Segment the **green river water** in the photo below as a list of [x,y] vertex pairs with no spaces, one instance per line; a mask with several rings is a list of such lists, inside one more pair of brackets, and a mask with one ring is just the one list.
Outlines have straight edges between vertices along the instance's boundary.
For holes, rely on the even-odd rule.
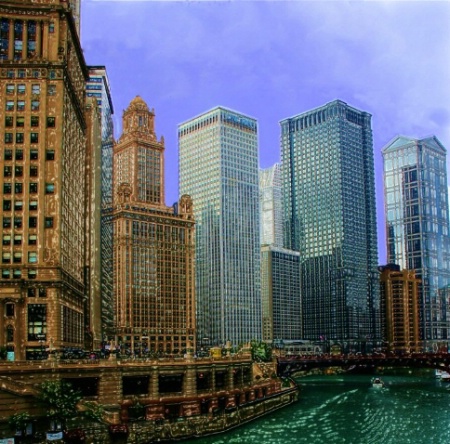
[[344,443],[353,444],[450,444],[450,383],[438,382],[431,373],[424,376],[397,376],[383,375],[384,388],[375,388],[371,386],[371,375],[308,376],[297,380],[301,387],[300,399],[297,403],[244,426],[224,434],[183,442],[193,444],[338,444]]

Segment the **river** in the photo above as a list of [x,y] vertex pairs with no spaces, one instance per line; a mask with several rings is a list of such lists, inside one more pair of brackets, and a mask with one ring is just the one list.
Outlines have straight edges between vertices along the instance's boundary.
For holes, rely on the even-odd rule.
[[375,388],[370,385],[371,375],[353,375],[309,376],[298,380],[301,387],[300,399],[297,403],[244,426],[221,435],[185,441],[192,444],[342,444],[450,444],[450,383],[438,382],[431,373],[424,376],[400,375],[382,375],[385,388]]

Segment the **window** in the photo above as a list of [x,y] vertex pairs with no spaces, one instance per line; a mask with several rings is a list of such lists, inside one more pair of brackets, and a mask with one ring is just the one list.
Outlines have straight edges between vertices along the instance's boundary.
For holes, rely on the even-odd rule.
[[5,133],[4,139],[5,143],[9,143],[8,144],[13,142],[13,133]]
[[26,71],[23,69],[19,69],[18,72],[18,78],[25,78],[26,76]]
[[55,154],[54,150],[46,150],[46,159],[47,161],[51,161],[54,160],[55,156]]
[[34,165],[31,165],[30,168],[30,177],[37,177],[38,175],[38,166]]
[[54,23],[49,23],[49,33],[54,33],[55,27]]
[[39,139],[39,134],[37,133],[32,133],[34,132],[30,133],[30,142],[33,143],[38,143]]
[[14,101],[10,100],[8,100],[6,101],[6,105],[5,107],[6,111],[13,111],[14,109]]
[[16,263],[21,263],[22,261],[22,252],[14,252],[13,258],[13,262]]
[[47,128],[54,128],[55,126],[55,117],[47,117]]
[[16,133],[16,142],[17,144],[21,144],[24,143],[24,133]]
[[3,252],[2,255],[2,263],[10,263],[11,261],[11,254],[8,252]]
[[18,234],[17,234],[15,235],[14,236],[14,245],[21,245],[22,243],[22,235]]
[[25,84],[19,84],[17,87],[17,92],[20,96],[21,95],[25,94],[26,89]]
[[56,85],[48,85],[48,89],[47,91],[48,95],[50,95],[51,96],[56,94]]
[[21,149],[16,149],[15,154],[15,159],[18,160],[23,160],[23,150]]
[[4,174],[3,172],[4,177],[11,177],[12,175],[12,166],[4,166]]
[[11,71],[11,69],[7,71],[7,78],[15,78],[15,71],[13,68]]
[[28,240],[28,245],[37,245],[37,235],[31,235],[30,233]]
[[37,270],[33,269],[29,269],[28,272],[28,278],[31,279],[36,279],[37,275]]
[[29,202],[29,210],[32,211],[36,211],[38,207],[38,202],[35,200],[33,200]]
[[28,340],[30,341],[45,340],[46,338],[47,327],[46,318],[46,304],[28,304]]
[[38,296],[41,297],[45,297],[47,296],[47,292],[46,288],[44,288],[40,287],[38,290]]
[[22,227],[22,217],[14,217],[14,228],[17,229],[21,229]]
[[19,127],[24,127],[25,118],[22,116],[18,116],[20,117],[16,117],[16,126]]
[[19,200],[16,200],[14,204],[14,211],[22,211],[23,207],[23,201]]
[[23,190],[23,184],[19,182],[20,183],[16,183],[14,184],[15,186],[15,193],[18,194],[22,194]]
[[29,219],[29,228],[36,228],[37,226],[37,217],[35,216],[30,216]]
[[5,304],[5,315],[8,317],[14,317],[14,311],[15,305],[12,303],[9,303]]
[[6,246],[11,244],[11,235],[9,234],[4,234],[3,237],[2,243],[5,247]]
[[31,116],[31,126],[34,127],[38,127],[39,125],[39,117],[37,116]]
[[45,186],[45,193],[48,194],[53,194],[55,189],[54,183],[46,183]]
[[12,188],[12,187],[11,183],[4,183],[3,188],[3,193],[6,194],[11,194]]
[[45,228],[53,228],[53,217],[45,217]]
[[20,111],[24,111],[25,109],[25,101],[23,100],[18,100],[17,103],[17,110]]
[[29,252],[28,255],[28,262],[31,263],[37,263],[37,252]]
[[3,217],[3,228],[11,228],[11,217]]
[[3,203],[3,211],[11,211],[12,206],[11,204],[11,200],[4,200]]
[[7,84],[6,87],[6,94],[10,95],[13,94],[14,94],[15,90],[14,84]]
[[38,184],[36,183],[30,183],[29,186],[29,192],[34,194],[38,192]]
[[13,278],[16,279],[20,279],[22,275],[21,270],[19,269],[15,269],[13,272]]
[[10,270],[4,269],[2,271],[2,278],[5,279],[9,279],[10,277]]
[[14,327],[12,325],[8,325],[6,331],[6,338],[7,342],[14,342]]
[[40,93],[40,85],[38,84],[33,84],[32,87],[32,94],[34,94],[39,95]]
[[30,152],[30,160],[38,160],[38,150],[34,149],[31,149]]
[[13,117],[11,116],[5,116],[5,127],[13,127],[14,121],[13,122]]
[[31,103],[31,110],[34,111],[38,111],[39,109],[40,104],[39,100],[32,100]]
[[16,165],[15,168],[15,177],[22,177],[23,175],[23,166]]
[[4,154],[4,159],[5,161],[12,160],[12,150],[10,149],[5,149]]

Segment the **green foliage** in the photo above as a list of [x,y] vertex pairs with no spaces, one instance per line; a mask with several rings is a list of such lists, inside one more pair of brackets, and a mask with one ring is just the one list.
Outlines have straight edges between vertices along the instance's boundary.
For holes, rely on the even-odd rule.
[[8,422],[9,427],[14,431],[24,431],[27,425],[30,420],[30,415],[26,412],[22,412],[24,413],[17,413],[9,417]]
[[261,341],[252,340],[250,344],[251,348],[252,359],[257,362],[270,362],[272,358],[272,350],[269,344]]
[[59,381],[47,381],[41,384],[39,396],[39,399],[47,405],[47,416],[54,418],[57,418],[64,421],[77,415],[77,411],[76,407],[81,398],[81,393],[73,388],[71,384],[67,382],[57,380]]
[[82,403],[81,417],[82,415],[84,418],[98,422],[102,422],[103,420],[104,415],[105,411],[103,406],[94,402],[90,401],[86,401]]

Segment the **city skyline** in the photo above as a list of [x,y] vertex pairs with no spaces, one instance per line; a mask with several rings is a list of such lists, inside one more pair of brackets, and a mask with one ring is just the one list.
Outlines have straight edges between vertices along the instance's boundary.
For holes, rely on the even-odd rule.
[[114,120],[116,137],[120,132],[121,113],[135,95],[140,94],[152,108],[158,109],[159,121],[158,136],[164,136],[166,144],[167,205],[178,200],[177,124],[216,106],[223,106],[256,118],[259,126],[260,168],[267,168],[280,161],[280,120],[337,99],[372,114],[376,174],[379,262],[384,263],[386,257],[381,149],[397,135],[420,138],[435,134],[447,149],[450,144],[450,116],[448,110],[450,91],[445,80],[449,78],[450,32],[446,27],[450,16],[450,4],[442,2],[238,2],[143,2],[82,0],[81,40],[87,64],[105,65],[108,71],[115,110]]

